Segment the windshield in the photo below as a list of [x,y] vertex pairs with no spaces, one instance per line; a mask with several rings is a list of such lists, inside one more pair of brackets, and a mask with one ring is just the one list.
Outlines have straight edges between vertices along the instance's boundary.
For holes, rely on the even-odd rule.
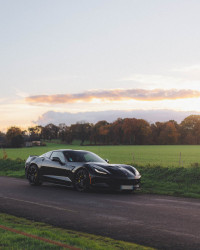
[[72,162],[94,162],[105,163],[105,160],[104,160],[95,154],[90,152],[84,151],[65,151],[63,152],[67,160],[67,161]]

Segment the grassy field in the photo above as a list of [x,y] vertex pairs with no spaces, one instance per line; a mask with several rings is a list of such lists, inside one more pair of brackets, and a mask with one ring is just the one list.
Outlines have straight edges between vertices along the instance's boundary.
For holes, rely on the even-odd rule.
[[[174,167],[178,167],[182,166],[185,167],[189,167],[200,164],[200,146],[197,145],[163,146],[158,145],[154,146],[88,146],[70,145],[50,143],[47,143],[47,146],[41,147],[37,147],[14,149],[6,149],[6,152],[9,158],[13,159],[20,158],[25,160],[30,155],[40,155],[48,151],[55,149],[67,148],[76,149],[88,150],[93,152],[101,156],[102,158],[110,160],[110,163],[115,163],[136,164],[142,166],[150,165],[151,166]],[[3,156],[3,150],[0,151],[0,158],[4,157]],[[179,157],[181,152],[181,158]]]
[[[136,244],[120,241],[114,240],[110,238],[83,233],[54,227],[44,223],[35,222],[25,219],[1,213],[0,216],[0,225],[36,236],[41,237],[45,239],[52,240],[57,243],[61,243],[65,244],[82,249],[103,250],[110,250],[125,249],[129,250],[133,249],[142,250],[149,250],[153,248],[145,247]],[[21,249],[26,249],[30,250],[39,249],[64,249],[64,248],[45,242],[41,240],[35,239],[0,228],[0,250]]]

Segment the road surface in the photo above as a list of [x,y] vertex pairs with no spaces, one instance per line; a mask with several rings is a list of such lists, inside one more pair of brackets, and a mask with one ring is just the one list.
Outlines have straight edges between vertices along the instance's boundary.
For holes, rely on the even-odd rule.
[[160,249],[191,249],[200,249],[200,201],[195,199],[171,197],[167,196],[140,194],[127,194],[100,192],[79,193],[72,189],[65,187],[52,184],[44,184],[39,187],[30,186],[26,180],[6,177],[0,177],[0,211],[38,221],[44,222],[64,228],[96,234],[110,237],[115,239],[133,242],[144,245],[154,247]]

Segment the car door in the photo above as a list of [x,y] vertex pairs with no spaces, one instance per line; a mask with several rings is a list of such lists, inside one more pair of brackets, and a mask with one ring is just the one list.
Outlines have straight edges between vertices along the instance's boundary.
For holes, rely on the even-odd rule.
[[70,184],[71,182],[70,178],[69,177],[69,172],[67,167],[66,160],[62,152],[60,151],[53,151],[53,152],[50,157],[48,165],[48,168],[46,168],[46,173],[43,177],[51,181],[59,183],[66,183]]
[[39,169],[40,167],[40,175],[42,179],[44,177],[42,176],[49,175],[51,174],[51,166],[50,168],[51,162],[50,157],[52,153],[52,151],[50,151],[40,156],[41,159]]

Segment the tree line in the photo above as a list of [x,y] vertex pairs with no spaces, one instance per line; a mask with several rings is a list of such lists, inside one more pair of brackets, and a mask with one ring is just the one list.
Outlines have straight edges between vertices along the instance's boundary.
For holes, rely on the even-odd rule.
[[64,143],[71,144],[75,140],[80,140],[81,146],[85,143],[93,145],[165,145],[188,144],[200,144],[200,115],[190,115],[183,120],[179,125],[175,120],[170,120],[166,122],[156,122],[152,124],[143,119],[129,118],[123,119],[119,118],[115,121],[111,123],[104,120],[98,122],[94,124],[85,122],[81,122],[68,126],[64,123],[57,125],[51,123],[45,126],[36,126],[30,127],[26,130],[23,130],[18,127],[10,127],[5,134],[0,131],[0,143],[10,147],[22,147],[26,141],[49,140],[57,139]]

